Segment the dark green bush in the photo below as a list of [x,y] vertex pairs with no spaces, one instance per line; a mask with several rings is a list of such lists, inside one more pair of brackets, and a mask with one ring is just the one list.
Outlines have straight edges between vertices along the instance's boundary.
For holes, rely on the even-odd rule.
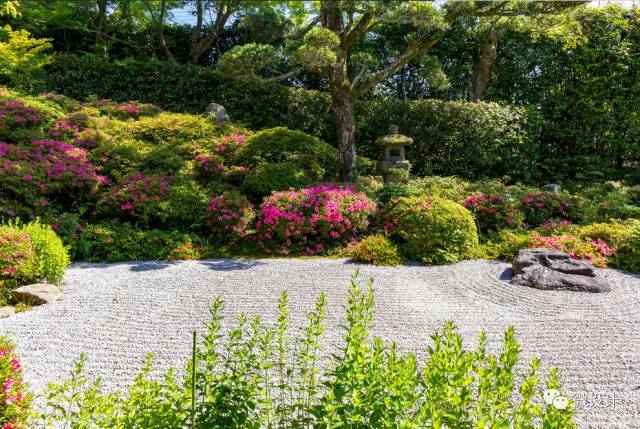
[[162,260],[171,259],[179,249],[189,245],[195,247],[204,245],[204,240],[193,234],[181,233],[177,231],[167,232],[155,229],[151,230],[138,229],[127,223],[114,222],[87,226],[82,233],[73,244],[72,251],[75,260],[81,260],[93,262],[119,262],[137,260]]
[[246,176],[242,185],[242,190],[254,200],[259,201],[263,197],[270,195],[273,191],[286,190],[292,188],[298,189],[306,187],[318,181],[318,178],[309,173],[304,167],[297,163],[293,162],[285,162],[281,163],[268,163],[262,164],[253,170]]
[[261,131],[249,137],[239,149],[237,155],[236,162],[249,168],[257,166],[263,163],[270,163],[293,162],[305,167],[310,173],[320,179],[324,178],[328,180],[332,180],[337,164],[338,154],[336,149],[312,136],[300,131],[290,130],[284,127],[278,127]]
[[432,198],[424,196],[399,197],[390,202],[384,214],[385,229],[394,237],[402,242],[407,256],[421,261],[427,264],[440,264],[457,262],[468,257],[478,244],[479,240],[476,224],[472,214],[458,203],[441,198]]

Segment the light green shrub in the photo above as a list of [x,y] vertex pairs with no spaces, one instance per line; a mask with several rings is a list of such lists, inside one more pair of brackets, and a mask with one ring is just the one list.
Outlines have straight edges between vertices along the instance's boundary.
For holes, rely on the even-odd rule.
[[375,265],[392,266],[399,265],[402,261],[397,248],[395,244],[386,237],[382,235],[373,235],[365,238],[361,241],[348,246],[347,253],[351,259],[357,262],[369,263]]
[[617,250],[617,254],[614,258],[613,265],[624,270],[635,273],[640,273],[640,221],[635,221],[629,226],[625,236],[621,239],[621,243]]
[[22,226],[22,230],[29,235],[35,252],[34,266],[29,275],[29,277],[24,279],[25,283],[31,283],[40,281],[44,279],[50,282],[59,283],[63,277],[64,273],[70,262],[68,251],[60,238],[48,225],[43,225],[39,221],[35,221]]
[[424,196],[414,196],[412,197],[401,197],[391,201],[384,215],[386,229],[395,237],[403,243],[403,249],[408,257],[417,259],[428,264],[440,264],[456,262],[466,258],[479,242],[476,224],[472,214],[458,203],[442,198],[432,198]]

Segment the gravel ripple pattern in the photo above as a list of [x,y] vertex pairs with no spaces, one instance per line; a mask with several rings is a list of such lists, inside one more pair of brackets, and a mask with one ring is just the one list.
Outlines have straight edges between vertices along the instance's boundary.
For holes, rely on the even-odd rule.
[[356,265],[341,259],[314,259],[216,260],[173,262],[135,262],[115,264],[75,264],[66,272],[63,300],[0,320],[0,331],[15,337],[32,389],[41,390],[49,382],[65,378],[81,352],[88,355],[88,374],[102,378],[107,389],[124,388],[139,369],[147,351],[155,355],[158,368],[182,367],[190,351],[191,330],[197,329],[202,332],[212,298],[219,294],[226,302],[224,316],[232,318],[241,311],[274,321],[277,300],[281,291],[288,290],[294,326],[301,326],[320,291],[326,292],[328,306],[327,341],[333,348],[339,345],[342,310],[351,274],[359,268],[362,281],[371,276],[375,279],[377,303],[374,334],[388,341],[396,341],[403,350],[423,354],[430,341],[430,334],[447,320],[455,321],[468,346],[473,346],[481,329],[487,332],[490,348],[498,351],[506,325],[514,325],[526,359],[534,355],[541,356],[544,368],[559,366],[566,390],[577,401],[579,428],[640,428],[640,277],[610,269],[598,272],[612,284],[613,292],[601,294],[538,290],[509,284],[510,265],[498,262],[470,261],[439,267],[406,266],[394,268]]

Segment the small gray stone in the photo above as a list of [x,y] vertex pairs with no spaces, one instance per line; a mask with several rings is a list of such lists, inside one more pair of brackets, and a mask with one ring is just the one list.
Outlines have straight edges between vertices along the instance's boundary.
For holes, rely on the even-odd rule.
[[226,122],[230,121],[230,116],[226,113],[226,109],[222,105],[215,103],[210,103],[206,110],[206,116],[211,119],[217,123]]
[[551,184],[547,184],[541,187],[541,190],[547,192],[560,193],[562,190],[561,185],[553,183]]
[[0,308],[0,318],[4,318],[7,317],[14,315],[16,312],[15,308],[12,306],[3,306],[1,307]]
[[14,300],[34,305],[39,305],[44,304],[61,299],[62,294],[59,288],[52,284],[41,283],[24,286],[16,289],[12,291],[12,296]]
[[591,292],[606,292],[612,290],[607,282],[596,277],[595,268],[587,262],[574,260],[566,253],[554,250],[540,248],[521,250],[513,261],[512,270],[514,275],[510,283],[548,290],[567,290]]

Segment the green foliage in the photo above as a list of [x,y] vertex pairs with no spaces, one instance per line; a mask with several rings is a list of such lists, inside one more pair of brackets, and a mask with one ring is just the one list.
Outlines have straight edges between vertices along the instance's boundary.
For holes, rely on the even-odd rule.
[[218,65],[218,70],[224,74],[240,76],[258,76],[263,73],[273,71],[273,66],[277,59],[278,55],[277,51],[273,46],[262,44],[251,43],[243,45],[236,46],[221,56]]
[[621,243],[617,250],[617,253],[613,261],[615,266],[629,272],[640,273],[640,221],[635,221],[628,225],[628,229],[621,240]]
[[377,191],[377,200],[382,203],[386,203],[395,197],[402,196],[407,196],[426,195],[432,197],[438,197],[460,202],[464,200],[470,193],[471,182],[452,176],[448,177],[434,176],[426,176],[409,180],[406,184],[386,184]]
[[312,136],[299,131],[290,130],[284,127],[278,127],[261,131],[248,138],[238,151],[236,162],[250,168],[265,163],[294,162],[306,168],[319,179],[325,178],[329,179],[333,178],[333,171],[337,164],[337,151],[329,145]]
[[52,48],[49,39],[40,39],[34,38],[25,30],[14,30],[8,26],[0,28],[0,75],[8,80],[14,85],[19,87],[32,88],[35,81],[42,78],[42,68],[47,64],[51,62],[51,55],[46,52]]
[[291,188],[300,189],[317,182],[318,178],[313,176],[305,167],[298,163],[294,162],[283,162],[281,163],[267,163],[261,164],[249,172],[242,184],[242,189],[247,195],[251,196],[254,200],[258,201],[275,191],[283,190],[287,190]]
[[[44,404],[37,409],[36,425],[46,422],[63,427],[128,428],[230,428],[344,427],[357,428],[433,427],[505,427],[514,424],[520,427],[565,429],[574,428],[572,402],[563,410],[545,403],[541,395],[548,389],[562,390],[557,370],[551,369],[543,383],[538,358],[532,358],[527,366],[521,363],[521,351],[512,326],[505,330],[503,348],[494,354],[488,351],[486,334],[480,333],[476,349],[467,349],[453,323],[448,322],[433,334],[424,359],[401,352],[394,343],[388,344],[370,334],[374,316],[374,292],[371,279],[364,289],[354,276],[348,293],[340,350],[329,351],[323,341],[326,316],[326,298],[320,294],[313,311],[308,313],[306,328],[298,335],[292,335],[287,292],[283,292],[279,302],[276,323],[264,323],[259,316],[252,318],[240,313],[234,325],[227,328],[223,323],[223,301],[214,299],[204,337],[195,349],[182,385],[170,370],[163,379],[151,376],[151,358],[127,393],[103,393],[100,381],[90,382],[83,372],[85,357],[81,358],[68,381],[50,384]],[[190,403],[192,391],[195,395],[195,408]]]
[[155,229],[149,230],[143,230],[135,228],[129,223],[114,222],[107,224],[88,225],[73,244],[71,249],[74,260],[80,260],[92,262],[119,262],[137,260],[160,260],[175,259],[176,252],[185,247],[197,247],[205,245],[204,240],[193,234],[183,233],[176,231],[167,232]]
[[30,274],[33,278],[25,279],[25,283],[39,281],[45,279],[50,282],[55,283],[59,283],[62,279],[64,273],[70,262],[69,255],[67,249],[58,235],[53,230],[50,226],[42,224],[37,220],[21,226],[21,229],[28,234],[35,252],[34,266]]
[[475,222],[472,214],[458,203],[438,197],[434,198],[423,196],[401,197],[394,200],[389,204],[384,214],[385,228],[392,236],[402,242],[403,250],[409,257],[417,259],[427,264],[441,264],[457,262],[469,256],[471,251],[478,245],[478,234]]
[[383,235],[372,235],[365,238],[359,242],[351,245],[347,248],[347,253],[351,259],[357,262],[367,263],[375,265],[390,266],[399,265],[402,261],[396,245]]
[[486,239],[474,252],[473,256],[476,258],[511,261],[520,250],[532,247],[533,239],[531,230],[519,229],[517,230],[501,230],[487,234]]

